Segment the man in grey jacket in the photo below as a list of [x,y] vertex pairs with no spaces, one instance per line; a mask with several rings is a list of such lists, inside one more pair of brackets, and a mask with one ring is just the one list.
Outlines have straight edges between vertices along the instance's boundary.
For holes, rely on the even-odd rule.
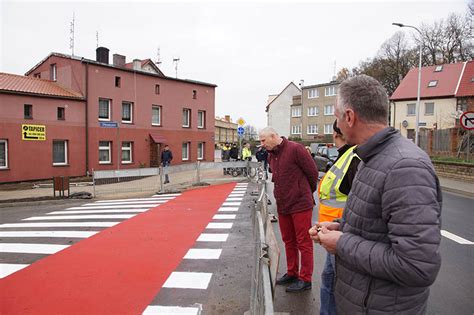
[[339,87],[335,113],[338,125],[348,142],[358,145],[356,152],[361,162],[345,207],[341,223],[319,223],[309,231],[314,241],[320,243],[328,252],[336,254],[336,275],[335,295],[338,314],[426,314],[430,285],[435,281],[441,262],[439,246],[441,240],[440,229],[441,204],[442,200],[439,182],[429,157],[409,140],[401,136],[399,131],[387,126],[388,108],[388,97],[380,83],[371,77],[363,75],[343,81]]

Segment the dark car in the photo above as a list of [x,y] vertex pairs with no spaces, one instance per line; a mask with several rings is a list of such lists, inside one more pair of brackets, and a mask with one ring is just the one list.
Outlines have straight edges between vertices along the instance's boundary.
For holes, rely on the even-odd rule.
[[317,153],[314,158],[315,161],[319,171],[327,172],[329,169],[334,163],[338,156],[338,153],[337,148],[333,147],[329,147],[323,146],[325,147],[319,147]]

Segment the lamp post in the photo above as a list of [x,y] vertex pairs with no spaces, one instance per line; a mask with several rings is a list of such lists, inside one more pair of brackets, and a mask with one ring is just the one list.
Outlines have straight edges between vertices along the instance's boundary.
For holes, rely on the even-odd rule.
[[303,140],[303,100],[304,94],[303,90],[304,86],[304,81],[305,80],[301,79],[299,84],[301,88],[301,132],[300,137],[301,135],[301,140]]
[[416,110],[415,132],[415,143],[418,147],[419,141],[419,120],[420,100],[421,78],[421,70],[422,56],[423,36],[420,30],[417,28],[413,26],[400,23],[393,23],[391,24],[400,27],[406,27],[415,29],[420,35],[419,54],[418,78],[417,102],[415,112]]

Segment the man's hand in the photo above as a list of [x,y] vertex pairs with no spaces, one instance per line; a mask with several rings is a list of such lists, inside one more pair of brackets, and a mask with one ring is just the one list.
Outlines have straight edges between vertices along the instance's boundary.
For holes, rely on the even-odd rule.
[[310,228],[309,232],[311,239],[315,242],[321,244],[320,239],[318,235],[318,231],[319,233],[324,226],[326,229],[335,231],[339,230],[339,223],[335,222],[330,222],[324,221],[326,222],[317,222],[314,226]]
[[330,230],[325,227],[322,227],[322,228],[318,234],[320,244],[330,253],[332,254],[336,254],[337,250],[337,242],[343,233],[339,231]]

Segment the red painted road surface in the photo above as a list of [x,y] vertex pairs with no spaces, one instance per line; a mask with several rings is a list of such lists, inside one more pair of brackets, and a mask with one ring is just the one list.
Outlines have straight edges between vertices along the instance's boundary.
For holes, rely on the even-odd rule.
[[215,214],[235,185],[234,183],[188,191],[168,202],[107,229],[60,252],[40,260],[28,267],[0,280],[1,303],[0,314],[89,314],[141,314],[157,294],[168,277],[176,268]]

